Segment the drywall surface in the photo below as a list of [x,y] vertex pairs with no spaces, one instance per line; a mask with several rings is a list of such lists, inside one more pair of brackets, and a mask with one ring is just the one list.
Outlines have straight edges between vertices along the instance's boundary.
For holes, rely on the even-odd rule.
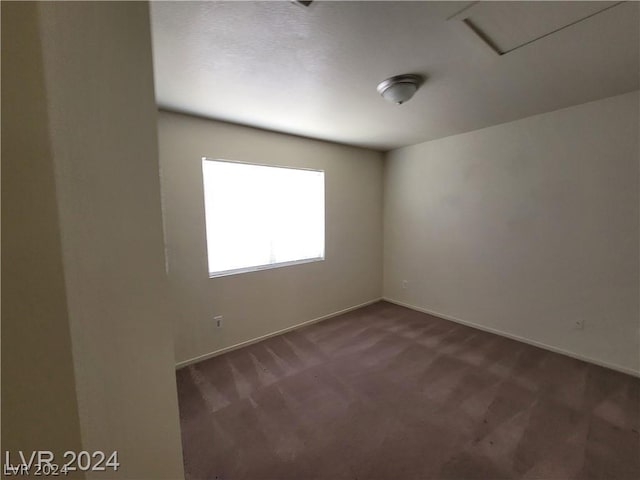
[[[385,164],[384,210],[384,296],[390,299],[540,343],[631,372],[640,372],[639,267],[639,97],[637,91],[505,124],[391,151]],[[575,329],[575,321],[584,321],[584,329]]]
[[83,448],[88,451],[119,452],[120,469],[116,472],[87,472],[89,478],[174,479],[183,477],[170,315],[166,307],[167,287],[164,259],[155,101],[154,97],[148,4],[144,2],[44,2],[39,5],[45,79],[59,213],[63,263]]
[[[280,134],[162,111],[159,115],[159,136],[163,199],[169,278],[176,310],[175,327],[176,362],[182,362],[319,317],[380,298],[382,286],[382,153]],[[317,262],[208,279],[201,160],[202,156],[274,165],[320,169],[325,170],[325,260]],[[214,315],[224,315],[223,328],[215,329]]]
[[50,450],[60,459],[66,450],[81,451],[80,428],[76,395],[58,219],[53,162],[49,138],[46,102],[36,2],[2,2],[2,291],[2,462],[4,466],[5,452],[9,452],[12,466],[19,463],[18,450],[28,455],[35,450]]

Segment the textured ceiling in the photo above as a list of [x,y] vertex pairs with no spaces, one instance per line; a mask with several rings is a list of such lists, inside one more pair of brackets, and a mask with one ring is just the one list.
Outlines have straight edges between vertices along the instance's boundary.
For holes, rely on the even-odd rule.
[[[584,2],[550,2],[545,8],[536,2],[314,2],[307,8],[288,2],[151,2],[156,96],[161,107],[241,124],[383,150],[456,134],[638,89],[640,66],[640,28],[639,3],[629,1],[616,6],[598,1],[599,9]],[[429,78],[411,101],[400,106],[385,102],[376,91],[376,85],[386,77],[403,73],[421,73]],[[489,27],[504,45],[511,46],[554,30],[558,31],[504,55],[496,55],[462,20],[474,19]],[[607,9],[565,28],[561,27],[609,5]]]

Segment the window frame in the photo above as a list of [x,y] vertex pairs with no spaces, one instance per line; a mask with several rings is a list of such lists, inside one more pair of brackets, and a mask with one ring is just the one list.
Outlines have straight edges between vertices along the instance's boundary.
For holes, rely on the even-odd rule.
[[280,165],[228,159],[203,156],[201,159],[201,168],[204,168],[204,161],[209,161],[265,167],[289,169],[293,170],[317,172],[323,173],[323,255],[320,257],[307,258],[303,259],[244,267],[215,272],[210,272],[208,267],[209,261],[209,247],[207,233],[206,204],[205,199],[206,191],[204,175],[204,171],[202,170],[203,203],[205,235],[205,244],[207,271],[209,279],[240,274],[310,263],[323,262],[326,258],[326,170],[307,167],[297,167],[286,165]]

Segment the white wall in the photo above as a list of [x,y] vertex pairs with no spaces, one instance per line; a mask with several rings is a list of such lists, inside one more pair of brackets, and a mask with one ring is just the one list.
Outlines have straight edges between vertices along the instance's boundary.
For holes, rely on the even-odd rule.
[[[175,303],[175,345],[177,362],[183,362],[295,325],[378,299],[382,290],[382,153],[270,132],[161,111],[159,115],[159,133],[164,213],[170,285]],[[326,208],[326,240],[324,261],[209,279],[206,252],[201,161],[202,156],[269,164],[325,170]],[[214,329],[213,315],[224,315],[224,328]]]
[[[384,296],[392,300],[533,341],[628,371],[640,372],[639,315],[639,102],[638,91],[456,136],[391,151],[385,164],[384,215]],[[572,329],[577,319],[585,320],[585,330]],[[408,280],[408,289],[401,288],[404,279]]]
[[[144,2],[45,2],[37,4],[42,52],[48,123],[58,211],[67,306],[83,449],[119,452],[120,470],[106,474],[108,478],[181,478],[183,474],[170,316],[166,307],[167,289],[164,260],[157,137],[148,5]],[[104,478],[105,474],[97,472],[86,475]],[[33,318],[22,318],[23,322],[38,322]],[[49,395],[46,388],[38,394]]]

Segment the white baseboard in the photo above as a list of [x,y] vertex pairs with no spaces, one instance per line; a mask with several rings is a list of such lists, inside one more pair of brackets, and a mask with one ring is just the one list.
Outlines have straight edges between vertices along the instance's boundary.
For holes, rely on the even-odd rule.
[[640,378],[640,372],[629,368],[605,362],[543,343],[496,329],[467,321],[429,309],[419,307],[385,297],[381,300],[391,303],[457,323],[508,338],[544,349],[590,363],[627,374]]
[[319,317],[273,332],[245,341],[205,354],[189,359],[177,363],[175,368],[179,369],[192,364],[220,355],[261,341],[266,339],[322,321],[381,301],[383,298],[378,298]]

